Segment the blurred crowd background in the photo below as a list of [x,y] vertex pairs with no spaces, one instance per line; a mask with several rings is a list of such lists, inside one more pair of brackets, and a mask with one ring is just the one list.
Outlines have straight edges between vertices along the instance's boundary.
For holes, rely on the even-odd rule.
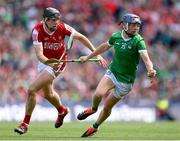
[[[141,62],[139,68],[136,81],[134,85],[133,89],[129,95],[125,97],[122,103],[126,103],[130,105],[141,106],[153,106],[158,107],[160,114],[165,109],[174,104],[180,104],[180,0],[1,0],[0,3],[0,105],[19,103],[25,102],[27,89],[32,80],[36,79],[37,73],[36,67],[37,65],[37,60],[32,46],[31,35],[31,31],[34,25],[42,19],[43,9],[50,6],[59,9],[62,15],[62,20],[73,27],[78,31],[82,33],[88,37],[96,47],[101,43],[108,40],[113,32],[119,30],[118,22],[121,16],[127,12],[138,14],[143,21],[140,34],[143,36],[146,42],[150,56],[158,73],[156,81],[155,79],[151,85],[149,78],[147,78],[145,65]],[[69,63],[67,69],[56,79],[55,84],[56,89],[65,101],[78,103],[79,102],[89,102],[100,79],[105,72],[105,69],[95,63],[87,63],[83,64],[73,63]],[[82,55],[90,53],[88,50],[83,47],[81,43],[75,42],[69,53],[69,58],[77,58]],[[110,62],[113,55],[113,51],[109,51],[102,55]],[[40,103],[44,103],[43,94],[39,91],[38,102]]]

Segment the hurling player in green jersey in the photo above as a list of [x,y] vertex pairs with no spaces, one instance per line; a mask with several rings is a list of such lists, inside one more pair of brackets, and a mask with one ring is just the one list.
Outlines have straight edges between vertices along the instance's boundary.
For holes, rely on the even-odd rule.
[[123,29],[122,31],[118,31],[112,34],[108,41],[103,43],[98,47],[96,51],[87,56],[82,56],[81,59],[85,61],[98,55],[101,54],[111,48],[115,49],[114,50],[114,56],[112,61],[106,73],[102,78],[99,83],[96,89],[95,94],[92,101],[93,103],[91,108],[89,108],[82,112],[78,114],[77,118],[80,120],[84,120],[85,119],[96,112],[101,101],[103,96],[105,96],[112,88],[115,92],[109,94],[105,101],[104,106],[97,120],[81,137],[87,137],[92,135],[97,132],[99,125],[109,117],[111,113],[112,107],[126,95],[131,91],[136,75],[137,67],[139,63],[140,57],[141,57],[145,64],[147,71],[147,75],[151,78],[155,77],[156,73],[157,72],[153,69],[153,65],[149,57],[144,40],[138,33],[140,28],[141,22],[140,17],[134,14],[125,14],[123,17],[121,22]]

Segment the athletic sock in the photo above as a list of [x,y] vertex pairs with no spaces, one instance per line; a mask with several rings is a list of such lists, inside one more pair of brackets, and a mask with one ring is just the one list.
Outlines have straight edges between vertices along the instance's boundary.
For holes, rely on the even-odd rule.
[[97,129],[99,126],[99,125],[96,121],[93,125],[93,128]]
[[66,109],[62,104],[58,109],[57,107],[58,112],[61,113]]
[[98,108],[93,106],[92,109],[93,111],[97,111]]
[[31,119],[31,115],[25,115],[23,122],[24,123],[29,125],[30,119]]

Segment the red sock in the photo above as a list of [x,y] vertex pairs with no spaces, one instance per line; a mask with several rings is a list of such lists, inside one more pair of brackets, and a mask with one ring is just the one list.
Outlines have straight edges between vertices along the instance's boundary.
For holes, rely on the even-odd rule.
[[25,115],[23,122],[29,125],[30,120],[31,116],[32,115]]
[[58,112],[61,113],[66,109],[62,104],[58,109],[57,107]]

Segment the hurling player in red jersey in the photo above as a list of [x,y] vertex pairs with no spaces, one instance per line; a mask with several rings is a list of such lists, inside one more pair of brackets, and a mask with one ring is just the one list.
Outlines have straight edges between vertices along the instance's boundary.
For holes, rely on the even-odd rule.
[[[23,121],[18,127],[13,130],[19,134],[23,134],[27,132],[29,123],[30,123],[31,116],[36,104],[36,94],[39,90],[43,91],[46,99],[56,108],[58,112],[58,116],[56,121],[55,124],[55,128],[59,128],[63,124],[63,120],[64,118],[68,113],[68,109],[64,106],[61,104],[59,95],[57,94],[53,88],[53,80],[57,77],[59,73],[63,71],[67,63],[63,63],[58,66],[56,65],[58,64],[45,65],[44,62],[51,58],[60,59],[60,58],[65,59],[67,58],[66,49],[64,40],[65,36],[70,36],[73,32],[74,36],[74,39],[76,39],[80,41],[83,45],[92,51],[96,50],[92,44],[85,36],[78,32],[70,26],[60,21],[60,12],[56,9],[49,7],[44,10],[43,16],[43,20],[36,25],[35,26],[32,31],[33,47],[34,45],[35,52],[38,59],[39,60],[38,69],[39,74],[37,78],[33,81],[29,87],[28,92],[28,96],[26,104],[26,108],[25,115]],[[97,56],[100,61],[101,65],[105,66],[106,62],[101,56]]]

